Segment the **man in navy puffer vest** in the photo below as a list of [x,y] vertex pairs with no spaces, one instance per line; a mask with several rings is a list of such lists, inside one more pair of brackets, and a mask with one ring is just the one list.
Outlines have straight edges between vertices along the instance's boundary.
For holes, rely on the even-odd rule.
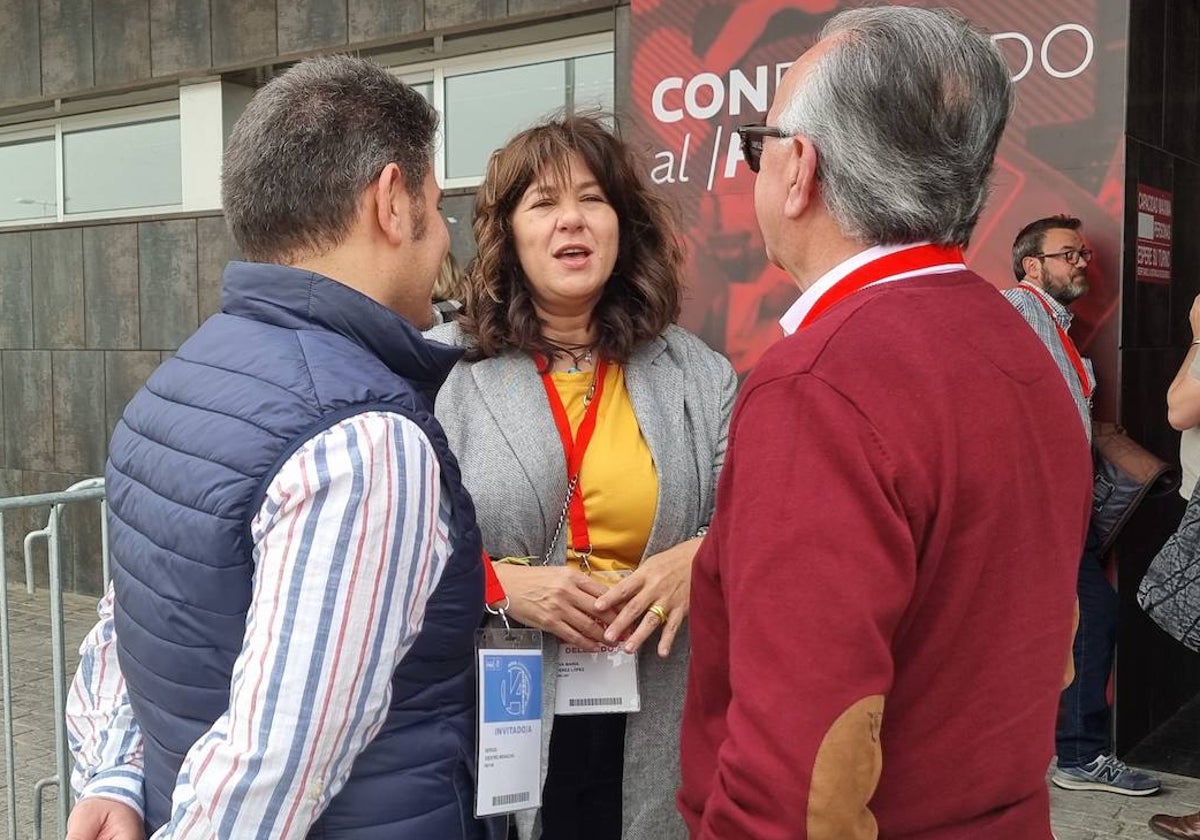
[[246,259],[225,269],[221,311],[196,332],[130,402],[112,440],[107,475],[114,582],[84,647],[68,713],[78,801],[69,824],[71,838],[300,838],[482,840],[493,827],[473,819],[474,723],[473,637],[485,595],[475,514],[431,405],[458,352],[420,337],[431,316],[430,289],[449,244],[431,164],[438,115],[417,93],[371,62],[338,56],[300,63],[262,88],[234,128],[224,160],[223,197],[227,221]]

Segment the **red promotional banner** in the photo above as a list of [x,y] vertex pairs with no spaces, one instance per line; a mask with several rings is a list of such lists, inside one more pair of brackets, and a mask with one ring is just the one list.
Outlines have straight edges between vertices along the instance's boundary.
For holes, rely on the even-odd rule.
[[[753,175],[741,158],[736,125],[763,121],[780,78],[795,59],[812,44],[825,21],[840,9],[859,4],[828,0],[633,0],[631,43],[635,138],[649,153],[652,179],[672,196],[684,216],[690,256],[690,295],[682,321],[730,358],[743,375],[781,334],[777,320],[799,294],[792,280],[766,261],[754,212]],[[1018,229],[1038,217],[1064,213],[1082,218],[1084,235],[1096,255],[1090,273],[1091,292],[1075,304],[1074,340],[1094,361],[1100,381],[1096,414],[1103,419],[1115,415],[1115,372],[1124,170],[1123,143],[1127,2],[1074,0],[1051,4],[1021,0],[1001,4],[986,0],[960,0],[952,6],[994,36],[1009,62],[1016,88],[1016,104],[997,157],[992,196],[966,256],[969,266],[1001,288],[1013,285],[1011,246]]]

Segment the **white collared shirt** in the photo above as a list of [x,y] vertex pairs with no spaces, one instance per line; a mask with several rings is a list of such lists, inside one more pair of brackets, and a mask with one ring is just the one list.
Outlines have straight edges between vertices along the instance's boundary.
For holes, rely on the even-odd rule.
[[[890,246],[872,246],[845,260],[823,275],[800,295],[779,321],[785,335],[792,335],[801,325],[818,300],[852,272],[876,260],[898,252],[929,244],[927,241]],[[916,276],[963,271],[966,267],[964,263],[956,262],[901,273],[881,279],[872,285],[900,280]]]

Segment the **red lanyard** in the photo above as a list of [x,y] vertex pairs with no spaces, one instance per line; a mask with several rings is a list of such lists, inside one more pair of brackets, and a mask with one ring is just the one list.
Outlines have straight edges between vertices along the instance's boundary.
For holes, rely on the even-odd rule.
[[579,485],[581,467],[583,459],[596,427],[598,412],[601,401],[608,362],[600,361],[593,372],[594,390],[579,427],[577,436],[572,437],[570,424],[565,407],[549,372],[541,374],[547,397],[561,440],[567,467],[568,488],[573,490],[570,496],[569,509],[572,548],[576,554],[587,557],[591,551],[582,489]]
[[482,560],[485,572],[485,605],[490,606],[505,601],[506,593],[493,566],[491,561],[485,550],[482,554]]
[[[594,373],[595,387],[576,438],[572,439],[569,420],[565,408],[549,373],[542,374],[542,379],[563,446],[567,464],[568,487],[575,485],[571,497],[569,509],[572,535],[573,549],[576,553],[586,557],[591,551],[582,491],[578,484],[582,461],[595,429],[600,401],[602,396],[607,363],[602,361],[597,366]],[[485,605],[490,606],[506,601],[506,593],[487,553],[482,551],[482,560],[485,572]]]
[[1032,294],[1045,311],[1054,325],[1059,336],[1061,344],[1077,374],[1085,399],[1091,399],[1093,388],[1088,377],[1084,363],[1073,341],[1058,321],[1053,310],[1037,290],[1027,285],[1018,285],[1017,288]]
[[905,249],[881,257],[853,270],[828,290],[815,302],[799,324],[801,328],[808,326],[834,305],[867,286],[899,275],[949,264],[964,262],[961,247],[928,244]]

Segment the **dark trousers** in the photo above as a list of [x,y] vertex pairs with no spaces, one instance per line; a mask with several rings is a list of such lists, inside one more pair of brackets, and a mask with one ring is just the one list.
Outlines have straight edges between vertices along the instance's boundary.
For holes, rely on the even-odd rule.
[[1073,647],[1075,679],[1062,695],[1056,735],[1056,747],[1059,767],[1074,767],[1089,763],[1101,754],[1111,752],[1110,713],[1107,697],[1107,687],[1115,653],[1118,596],[1104,574],[1102,559],[1093,551],[1091,534],[1081,560],[1077,589],[1080,613],[1079,624]]
[[622,714],[555,716],[550,744],[547,778],[543,791],[542,817],[543,837],[547,840],[620,840],[622,831],[622,791],[624,740],[626,717]]

